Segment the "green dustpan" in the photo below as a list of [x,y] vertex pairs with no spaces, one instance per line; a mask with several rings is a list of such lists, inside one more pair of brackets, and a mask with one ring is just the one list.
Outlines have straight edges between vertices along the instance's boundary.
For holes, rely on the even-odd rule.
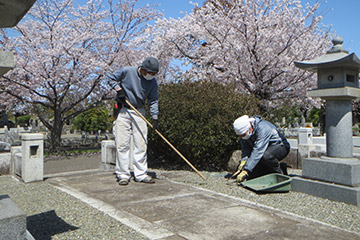
[[283,192],[287,192],[291,190],[291,186],[290,181],[291,183],[292,178],[288,176],[276,173],[272,173],[267,175],[252,179],[241,183],[241,185],[247,188],[256,192],[267,193]]

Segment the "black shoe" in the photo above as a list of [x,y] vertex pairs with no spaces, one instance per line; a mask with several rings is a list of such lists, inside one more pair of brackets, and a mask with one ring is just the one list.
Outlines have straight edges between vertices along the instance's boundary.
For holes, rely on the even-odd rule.
[[283,174],[283,175],[287,175],[288,176],[287,168],[287,164],[283,162],[284,163],[280,163],[280,168]]
[[148,176],[146,177],[142,180],[138,181],[140,180],[135,180],[136,182],[149,183],[155,183],[155,181],[152,177]]

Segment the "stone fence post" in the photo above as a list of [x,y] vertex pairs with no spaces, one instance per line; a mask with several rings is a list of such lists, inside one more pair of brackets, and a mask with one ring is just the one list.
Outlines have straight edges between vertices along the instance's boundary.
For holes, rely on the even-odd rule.
[[43,134],[33,133],[28,134],[23,134],[22,137],[21,156],[21,163],[18,162],[20,158],[16,158],[15,165],[15,169],[19,169],[21,172],[15,172],[21,176],[25,183],[29,182],[38,181],[43,181],[44,165],[44,146],[43,142],[44,137]]

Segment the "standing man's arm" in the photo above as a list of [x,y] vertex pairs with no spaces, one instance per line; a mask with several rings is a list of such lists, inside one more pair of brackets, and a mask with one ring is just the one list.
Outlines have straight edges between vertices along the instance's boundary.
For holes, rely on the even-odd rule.
[[121,85],[122,80],[125,78],[126,72],[120,69],[121,70],[118,70],[113,73],[107,75],[108,84],[109,84],[111,88],[115,90],[117,94],[116,99],[119,108],[120,107],[125,104],[126,93],[125,92],[122,88]]
[[125,72],[121,70],[118,70],[113,73],[111,73],[106,75],[107,81],[110,87],[115,90],[118,91],[122,89],[120,85],[122,80],[123,80],[125,76]]

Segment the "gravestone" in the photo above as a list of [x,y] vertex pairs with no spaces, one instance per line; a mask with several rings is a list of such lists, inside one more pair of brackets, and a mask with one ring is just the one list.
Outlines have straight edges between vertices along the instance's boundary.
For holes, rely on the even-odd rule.
[[301,122],[300,126],[303,127],[305,127],[305,121],[306,121],[304,116],[301,117]]

